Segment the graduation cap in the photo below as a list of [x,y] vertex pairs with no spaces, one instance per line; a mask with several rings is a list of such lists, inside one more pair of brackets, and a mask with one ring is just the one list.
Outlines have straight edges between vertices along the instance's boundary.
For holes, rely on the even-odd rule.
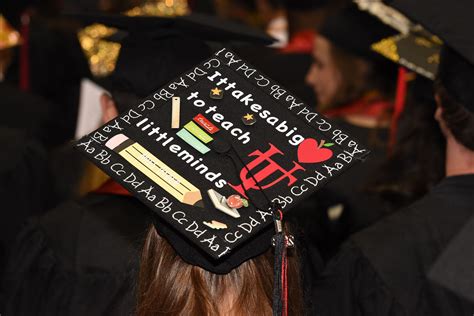
[[380,56],[371,50],[371,45],[383,39],[397,34],[396,30],[384,23],[374,16],[365,11],[359,10],[357,6],[354,4],[327,18],[327,19],[321,28],[319,33],[338,47],[360,57],[368,59],[376,59]]
[[468,0],[451,2],[445,0],[421,1],[399,0],[385,0],[387,4],[393,7],[437,36],[444,42],[445,46],[442,50],[438,72],[438,78],[454,99],[462,104],[471,111],[474,111],[474,89],[473,85],[474,71],[474,42],[472,34],[474,27],[474,19],[472,19],[472,12],[474,12],[474,2]]
[[213,17],[201,14],[176,17],[128,16],[122,15],[84,14],[64,14],[86,23],[101,23],[119,30],[105,39],[122,45],[113,74],[106,80],[101,80],[100,84],[109,90],[117,90],[130,93],[140,97],[146,96],[169,80],[210,55],[209,47],[204,41],[231,42],[239,42],[263,45],[272,43],[273,39],[262,32],[234,23],[220,20]]
[[[118,117],[76,142],[76,147],[106,173],[126,188],[153,211],[156,230],[166,238],[184,261],[215,273],[227,273],[245,261],[261,254],[270,248],[273,242],[277,250],[292,243],[291,238],[285,238],[281,223],[282,216],[300,201],[351,166],[366,157],[369,151],[344,131],[300,100],[293,94],[228,49],[222,48],[203,61],[197,63],[150,93],[146,98],[130,106]],[[123,63],[123,77],[130,73],[130,81],[136,80],[151,87],[154,74],[135,70],[126,64],[130,57]],[[152,48],[167,37],[140,37],[142,48]],[[196,51],[196,47],[174,42],[189,53]],[[142,58],[137,51],[134,55],[136,67],[149,58]],[[176,65],[180,66],[179,53],[176,57]],[[145,69],[150,65],[145,63],[138,68]],[[136,43],[137,37],[129,39]],[[182,64],[190,63],[188,58]]]
[[354,0],[360,9],[366,11],[378,18],[379,20],[397,30],[399,34],[382,39],[371,45],[372,50],[380,54],[386,58],[407,68],[429,79],[434,80],[439,62],[439,54],[442,43],[438,38],[427,31],[419,25],[415,24],[400,12],[382,2],[382,0]]
[[441,41],[435,36],[431,35],[421,29],[419,32],[411,32],[404,34],[400,34],[387,38],[385,38],[376,43],[372,44],[372,49],[386,58],[407,68],[429,79],[434,80],[438,71],[440,52],[442,45]]
[[105,25],[137,34],[144,33],[154,33],[157,29],[162,30],[165,28],[175,31],[185,33],[190,36],[210,41],[215,41],[222,42],[224,38],[228,41],[240,41],[249,43],[266,44],[271,44],[275,41],[273,38],[260,31],[245,25],[221,19],[212,15],[193,13],[188,15],[173,17],[139,16],[131,16],[111,14],[107,15],[98,13],[94,14],[78,14],[66,13],[65,15],[79,19],[85,23],[101,23]]
[[13,47],[19,45],[21,41],[19,32],[12,28],[8,22],[3,16],[4,15],[0,14],[0,50]]
[[[112,121],[78,141],[76,147],[87,155],[90,159],[147,205],[156,215],[158,231],[166,237],[185,260],[215,273],[224,273],[268,248],[273,229],[274,215],[271,207],[275,204],[284,213],[331,179],[368,154],[367,149],[289,92],[227,49],[220,49],[209,59],[193,67]],[[219,98],[213,97],[214,93],[221,94]],[[190,247],[175,246],[183,243]]]
[[434,80],[439,63],[439,54],[442,43],[438,38],[427,31],[419,25],[415,24],[400,12],[382,2],[382,0],[354,0],[360,9],[368,12],[376,17],[382,22],[390,26],[401,33],[380,40],[371,45],[372,50],[380,54],[386,58],[407,68],[429,79]]

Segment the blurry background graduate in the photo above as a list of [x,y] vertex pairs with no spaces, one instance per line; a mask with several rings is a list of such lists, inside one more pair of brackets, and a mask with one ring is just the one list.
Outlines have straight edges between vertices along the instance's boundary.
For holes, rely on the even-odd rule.
[[11,63],[14,48],[20,44],[22,40],[18,32],[0,15],[0,102],[2,106],[2,114],[0,118],[0,173],[0,197],[2,204],[0,215],[0,283],[3,278],[4,266],[16,236],[22,224],[29,216],[41,214],[52,205],[52,185],[47,152],[43,145],[48,137],[48,130],[46,122],[51,110],[51,104],[42,98],[30,93],[24,92],[14,85],[4,82],[3,77]]
[[88,65],[80,47],[76,34],[77,28],[68,21],[62,20],[57,16],[61,7],[59,1],[1,1],[0,10],[13,27],[19,30],[23,44],[14,49],[11,64],[5,73],[4,78],[5,82],[15,85],[23,91],[28,91],[47,99],[53,106],[49,124],[53,130],[45,141],[48,147],[57,146],[63,144],[72,138],[76,119],[79,96],[79,86],[81,78],[90,76]]
[[[311,55],[315,37],[319,29],[327,17],[335,13],[349,1],[335,1],[319,0],[317,1],[255,1],[254,7],[261,16],[277,16],[277,19],[285,19],[285,26],[282,31],[285,39],[278,46],[253,48],[249,47],[238,50],[239,54],[271,77],[276,81],[294,93],[305,102],[312,105],[316,103],[316,98],[312,87],[305,82],[304,78],[310,65],[312,60]],[[271,36],[273,32],[267,30]],[[271,18],[265,18],[266,22]]]
[[337,179],[302,203],[301,207],[305,211],[295,213],[295,220],[305,227],[304,231],[310,235],[309,239],[319,244],[323,255],[327,260],[336,251],[343,240],[350,234],[367,226],[388,213],[389,205],[377,195],[368,191],[368,182],[387,155],[388,137],[397,77],[397,66],[371,50],[371,44],[396,33],[395,30],[368,13],[359,10],[354,3],[344,9],[328,17],[321,27],[315,39],[312,55],[314,60],[306,75],[306,80],[313,88],[318,100],[316,109],[334,120],[336,124],[348,131],[371,149],[371,154],[361,166],[348,172],[348,176]]
[[[314,299],[324,302],[321,307],[320,315],[470,315],[474,307],[471,293],[472,269],[466,269],[464,258],[459,257],[460,251],[468,249],[467,243],[471,244],[472,212],[474,185],[474,111],[473,107],[474,45],[470,31],[474,26],[470,15],[474,10],[473,3],[469,1],[454,4],[444,1],[413,1],[395,0],[388,3],[414,21],[420,23],[444,41],[434,91],[437,105],[435,118],[443,133],[445,149],[444,178],[421,199],[393,215],[352,236],[335,258],[328,264],[327,269],[315,284]],[[414,28],[414,35],[419,36],[419,28]],[[466,256],[467,261],[472,263],[471,256]],[[428,43],[433,39],[427,38]]]
[[[444,177],[445,143],[439,124],[433,119],[437,107],[434,94],[433,82],[436,76],[439,64],[439,56],[442,43],[438,37],[434,36],[422,28],[418,29],[404,16],[392,8],[387,6],[380,2],[357,0],[359,7],[367,11],[386,23],[392,26],[401,33],[384,39],[371,45],[373,50],[390,60],[400,65],[394,109],[390,128],[389,153],[385,160],[368,182],[367,186],[370,191],[380,196],[389,203],[390,210],[396,210],[413,202],[424,195]],[[409,33],[410,28],[415,30]]]
[[77,38],[77,27],[69,20],[59,18],[60,3],[55,1],[1,1],[0,6],[0,103],[2,107],[2,114],[0,118],[1,159],[0,184],[0,193],[2,201],[0,245],[0,280],[3,279],[4,266],[22,225],[29,216],[40,215],[69,197],[77,194],[77,188],[82,170],[82,161],[77,153],[72,153],[61,148],[73,137],[76,120],[80,80],[90,75],[89,68]]

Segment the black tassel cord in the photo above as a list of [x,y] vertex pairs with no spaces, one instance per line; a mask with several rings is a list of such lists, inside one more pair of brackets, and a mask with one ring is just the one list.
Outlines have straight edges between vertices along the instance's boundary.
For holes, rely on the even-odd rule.
[[[272,212],[275,226],[275,234],[271,241],[274,248],[273,291],[272,304],[273,316],[288,316],[288,297],[287,274],[287,268],[288,262],[286,249],[293,246],[293,236],[286,236],[283,227],[283,214],[280,205],[277,203],[272,203],[261,187],[251,171],[244,162],[232,144],[228,144],[216,151],[227,156],[233,163],[234,167],[238,172],[238,164],[229,152],[232,151],[250,175],[257,185],[260,191],[268,202],[269,208]],[[252,200],[245,187],[244,190],[252,204],[258,208]]]

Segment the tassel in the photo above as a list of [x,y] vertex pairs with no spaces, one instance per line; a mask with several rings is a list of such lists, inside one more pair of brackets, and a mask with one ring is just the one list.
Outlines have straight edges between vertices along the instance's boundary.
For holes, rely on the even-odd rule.
[[274,248],[274,268],[273,305],[273,316],[288,316],[288,289],[287,270],[288,266],[287,249],[294,246],[293,236],[286,236],[283,230],[283,214],[278,205],[273,203],[272,208],[276,233],[272,239],[272,244]]
[[404,109],[407,90],[407,80],[406,76],[407,72],[404,67],[400,66],[398,70],[398,74],[396,94],[393,113],[391,121],[390,134],[389,145],[388,150],[389,148],[389,153],[392,153],[396,142],[398,123],[400,116]]
[[284,251],[285,253],[284,244],[284,237],[282,233],[277,233],[274,237],[275,248],[274,267],[274,274],[273,297],[273,316],[284,316],[283,288],[283,280],[286,279],[283,274],[284,264]]

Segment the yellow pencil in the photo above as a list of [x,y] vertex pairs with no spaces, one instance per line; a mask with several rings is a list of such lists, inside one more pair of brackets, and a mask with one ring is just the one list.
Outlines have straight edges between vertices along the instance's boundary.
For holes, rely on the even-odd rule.
[[200,190],[151,153],[138,143],[123,134],[118,134],[107,141],[106,146],[118,153],[131,164],[166,191],[181,202],[187,204],[200,207],[204,207]]

